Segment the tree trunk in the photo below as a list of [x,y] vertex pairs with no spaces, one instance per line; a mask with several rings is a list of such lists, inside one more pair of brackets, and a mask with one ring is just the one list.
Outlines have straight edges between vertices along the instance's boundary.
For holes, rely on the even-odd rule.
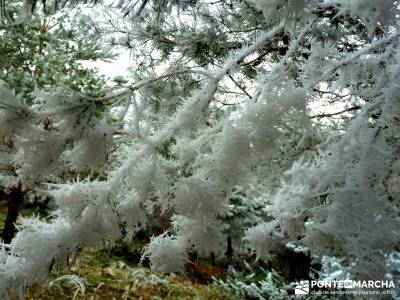
[[3,243],[9,244],[14,236],[16,231],[15,224],[21,207],[23,202],[24,193],[22,190],[22,184],[19,184],[11,189],[10,193],[7,194],[7,204],[8,208],[7,211],[7,215],[2,235]]
[[213,252],[211,252],[211,264],[212,266],[216,266],[216,260],[215,253]]
[[229,266],[232,262],[233,254],[232,237],[228,235],[227,238],[227,250],[226,252],[227,262]]

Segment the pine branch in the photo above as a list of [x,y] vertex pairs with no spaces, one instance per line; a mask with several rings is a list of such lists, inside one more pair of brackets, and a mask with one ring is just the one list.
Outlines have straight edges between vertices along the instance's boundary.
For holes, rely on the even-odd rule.
[[125,88],[120,92],[116,94],[108,96],[103,97],[95,98],[94,99],[96,103],[102,103],[122,97],[132,92],[149,85],[161,80],[176,76],[177,76],[190,73],[203,75],[207,77],[213,77],[210,73],[205,70],[187,69],[181,69],[183,70],[174,71],[144,80],[142,82],[129,86]]

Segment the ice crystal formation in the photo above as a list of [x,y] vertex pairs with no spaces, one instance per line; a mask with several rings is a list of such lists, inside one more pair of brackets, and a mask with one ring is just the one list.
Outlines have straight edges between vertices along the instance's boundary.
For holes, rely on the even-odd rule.
[[[226,235],[237,227],[237,243],[244,243],[261,259],[268,261],[279,248],[291,241],[305,245],[313,254],[347,258],[348,270],[354,278],[379,280],[392,271],[388,259],[398,248],[400,229],[400,93],[399,2],[389,0],[335,0],[331,1],[301,0],[194,1],[143,1],[135,6],[128,1],[115,2],[110,9],[99,4],[93,7],[110,23],[89,19],[95,30],[87,29],[87,38],[95,38],[98,32],[108,33],[97,37],[102,43],[129,47],[138,65],[127,81],[89,92],[83,88],[71,89],[55,82],[39,86],[29,94],[30,100],[3,81],[0,85],[0,136],[3,142],[1,164],[15,167],[14,179],[28,189],[36,189],[54,198],[56,205],[50,222],[37,218],[23,219],[14,240],[2,246],[0,266],[0,294],[6,297],[21,293],[26,285],[46,281],[51,270],[68,263],[68,258],[83,246],[100,247],[121,238],[129,239],[139,230],[161,223],[168,224],[165,232],[152,238],[144,253],[149,258],[152,269],[161,272],[183,272],[190,251],[197,251],[200,255],[223,254]],[[43,2],[27,0],[21,7],[21,18],[8,26],[23,26],[43,15]],[[48,0],[46,13],[59,14],[63,11],[87,13],[75,0],[61,9]],[[242,194],[245,217],[231,201]],[[255,211],[252,207],[254,201],[261,203]],[[319,105],[327,105],[323,111],[314,108]]]

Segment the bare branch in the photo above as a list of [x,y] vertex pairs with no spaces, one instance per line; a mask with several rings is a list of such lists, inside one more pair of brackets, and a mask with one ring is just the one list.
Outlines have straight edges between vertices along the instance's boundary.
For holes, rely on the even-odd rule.
[[310,117],[311,119],[316,118],[327,118],[338,115],[342,114],[346,112],[356,111],[362,108],[359,106],[354,106],[337,112],[332,113],[322,114],[314,115]]
[[241,84],[239,84],[229,73],[228,76],[237,87],[248,97],[250,98],[248,99],[253,99],[252,97]]

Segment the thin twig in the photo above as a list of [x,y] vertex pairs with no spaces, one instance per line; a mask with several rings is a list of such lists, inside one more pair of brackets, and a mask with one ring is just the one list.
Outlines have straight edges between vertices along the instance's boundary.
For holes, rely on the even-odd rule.
[[246,91],[244,87],[239,84],[229,73],[228,76],[237,87],[248,97],[250,98],[248,99],[252,99],[252,96]]
[[346,112],[356,111],[357,110],[361,109],[361,107],[359,106],[355,106],[348,108],[337,112],[324,114],[321,114],[310,116],[310,119],[317,118],[326,118],[342,114]]

